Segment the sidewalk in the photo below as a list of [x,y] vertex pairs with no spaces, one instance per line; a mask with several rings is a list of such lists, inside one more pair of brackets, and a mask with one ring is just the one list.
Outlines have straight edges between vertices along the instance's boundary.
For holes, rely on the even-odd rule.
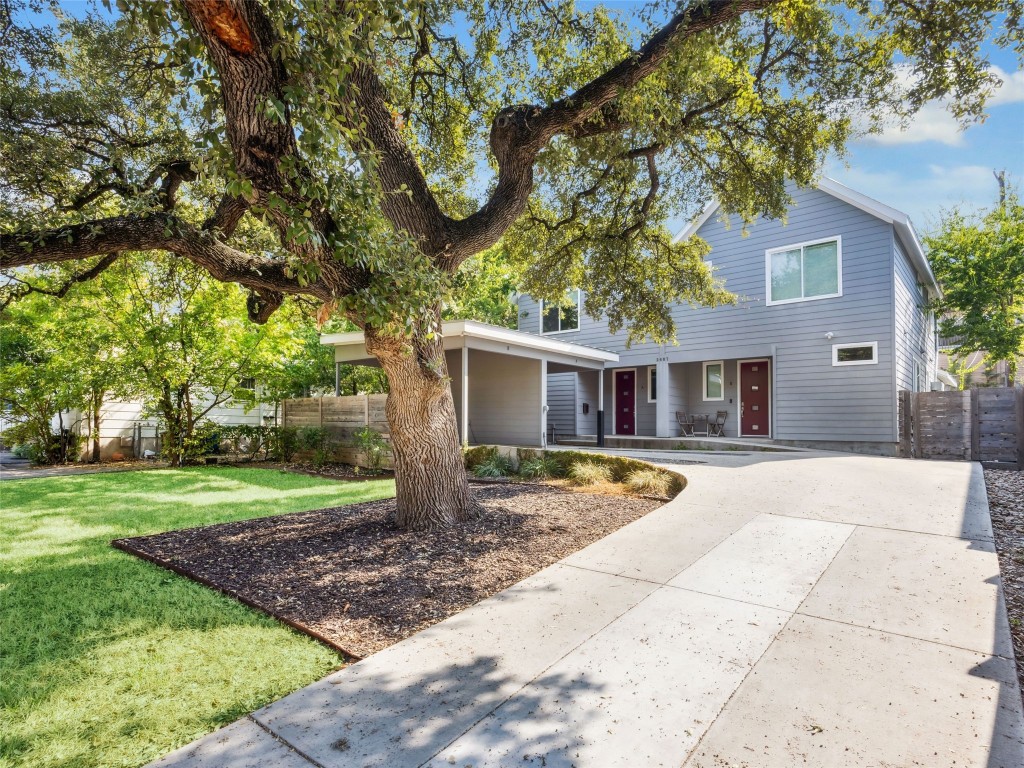
[[285,698],[153,764],[158,766],[300,768],[315,766],[689,766],[693,768],[893,765],[1017,767],[1024,764],[1024,726],[980,469],[977,465],[807,453],[700,457],[709,463],[680,468],[691,481],[679,498],[621,530],[445,622]]

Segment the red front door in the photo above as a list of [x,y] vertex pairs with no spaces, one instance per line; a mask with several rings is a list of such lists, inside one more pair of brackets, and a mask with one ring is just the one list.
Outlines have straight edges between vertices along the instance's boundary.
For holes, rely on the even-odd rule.
[[635,435],[635,412],[636,390],[635,386],[636,374],[635,370],[620,370],[614,372],[615,398],[615,433],[621,435]]
[[740,362],[740,436],[770,437],[770,377],[768,360]]

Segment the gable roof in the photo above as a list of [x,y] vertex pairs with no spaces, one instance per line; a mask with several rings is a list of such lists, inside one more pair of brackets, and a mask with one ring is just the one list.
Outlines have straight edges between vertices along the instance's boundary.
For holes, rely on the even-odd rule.
[[[907,214],[856,191],[830,178],[823,177],[817,185],[818,189],[892,225],[899,240],[923,282],[929,290],[937,295],[941,295],[941,291],[930,265],[917,232]],[[697,232],[720,208],[719,201],[711,201],[699,216],[673,238],[673,243],[686,239]]]

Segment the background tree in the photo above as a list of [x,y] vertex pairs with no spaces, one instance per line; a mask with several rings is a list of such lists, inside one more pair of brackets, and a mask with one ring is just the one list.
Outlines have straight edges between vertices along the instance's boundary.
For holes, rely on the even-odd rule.
[[396,461],[398,524],[416,529],[449,524],[474,511],[464,472],[439,326],[443,306],[462,264],[500,241],[525,274],[525,289],[552,300],[574,287],[585,290],[585,310],[636,337],[670,338],[675,331],[666,305],[679,301],[714,304],[729,299],[702,262],[707,246],[696,239],[673,244],[664,226],[668,216],[693,215],[713,193],[730,214],[783,216],[786,179],[809,184],[827,153],[843,151],[853,117],[909,116],[926,101],[942,96],[963,121],[979,116],[996,81],[979,46],[998,28],[997,43],[1021,47],[1022,0],[852,0],[828,6],[802,0],[660,0],[618,13],[596,4],[578,8],[571,2],[396,0],[371,5],[320,0],[265,4],[254,0],[182,0],[168,4],[124,0],[122,21],[64,19],[46,28],[7,23],[0,47],[0,169],[7,185],[0,207],[0,267],[93,259],[125,250],[163,250],[247,289],[249,317],[263,323],[291,294],[314,297],[361,329],[389,379],[387,413]]
[[943,217],[937,233],[925,239],[932,264],[943,289],[943,298],[933,303],[933,309],[941,316],[940,327],[942,336],[962,338],[953,352],[959,358],[974,352],[984,352],[988,362],[1006,361],[1009,386],[1017,381],[1018,361],[1024,354],[1024,207],[1012,190],[990,210],[972,216],[955,210]]
[[262,325],[251,324],[246,316],[244,294],[237,285],[217,281],[190,262],[152,255],[121,259],[101,276],[107,301],[100,311],[106,320],[114,347],[119,350],[123,375],[122,390],[142,399],[148,410],[158,415],[164,428],[163,451],[175,464],[185,463],[197,427],[214,409],[232,401],[251,407],[257,402],[257,387],[297,345],[287,312]]

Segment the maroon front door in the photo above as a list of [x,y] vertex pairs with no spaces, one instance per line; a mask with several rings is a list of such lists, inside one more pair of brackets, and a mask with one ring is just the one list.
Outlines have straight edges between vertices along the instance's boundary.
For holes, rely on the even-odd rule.
[[768,360],[740,362],[740,436],[770,437],[770,380]]
[[614,372],[615,408],[615,433],[621,435],[635,435],[635,412],[636,390],[635,386],[636,374],[635,370],[620,370]]

